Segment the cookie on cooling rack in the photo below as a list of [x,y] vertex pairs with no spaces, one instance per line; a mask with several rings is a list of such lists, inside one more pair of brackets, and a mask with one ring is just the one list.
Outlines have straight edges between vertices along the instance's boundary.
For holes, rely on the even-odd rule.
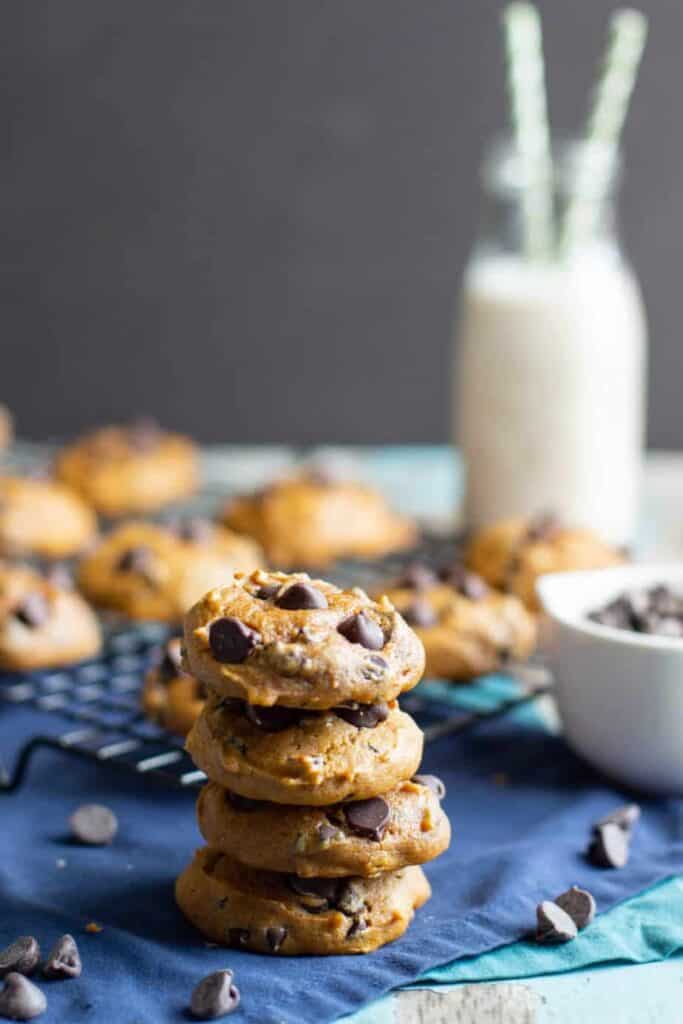
[[249,571],[263,564],[261,553],[256,544],[221,527],[201,520],[193,519],[165,525],[141,521],[128,522],[112,530],[91,553],[81,561],[78,571],[78,583],[84,593],[98,607],[116,612],[135,620],[179,621],[190,605],[209,589],[230,580],[236,571]]
[[410,567],[397,583],[383,591],[418,635],[426,650],[426,675],[462,682],[496,671],[512,660],[523,660],[531,654],[536,644],[537,632],[536,620],[518,597],[498,591],[488,586],[482,578],[458,565],[448,568],[438,575],[425,566],[417,565]]
[[83,598],[65,585],[26,566],[0,563],[0,671],[29,671],[66,665],[95,657],[101,651],[101,636],[97,619]]
[[0,476],[0,556],[7,558],[34,556],[48,560],[68,558],[77,554],[94,541],[97,529],[96,517],[90,508],[74,491],[59,483],[48,479],[12,476]]
[[255,494],[236,498],[229,502],[223,514],[223,521],[230,528],[255,538],[265,550],[271,564],[281,567],[301,569],[326,566],[338,559],[348,557],[378,558],[390,552],[412,546],[418,534],[414,523],[392,512],[381,495],[371,488],[359,483],[335,479],[320,471],[311,472],[281,480]]
[[413,866],[367,878],[300,878],[296,876],[255,870],[238,863],[220,852],[207,847],[197,852],[194,859],[176,881],[176,899],[185,916],[209,939],[220,944],[266,953],[285,955],[325,955],[369,952],[400,937],[412,921],[415,911],[430,898],[430,886],[421,868]]
[[220,696],[240,698],[252,704],[324,709],[350,701],[369,704],[393,699],[419,682],[424,668],[424,651],[419,640],[388,600],[373,601],[361,589],[343,590],[323,580],[313,580],[306,574],[257,571],[247,576],[237,576],[229,585],[209,591],[187,614],[184,621],[184,643],[189,671]]
[[145,677],[142,693],[142,708],[148,716],[170,731],[185,737],[201,713],[205,702],[205,694],[203,685],[182,670],[181,643],[180,637],[173,637],[165,644],[159,662],[149,669]]
[[604,542],[597,534],[587,529],[567,527],[552,516],[545,515],[532,519],[508,519],[483,529],[474,535],[465,552],[465,559],[470,568],[481,575],[490,585],[518,596],[534,613],[542,610],[534,589],[537,579],[545,573],[604,568],[622,563],[625,559],[623,553]]
[[348,705],[325,711],[307,712],[278,705],[268,708],[210,695],[202,713],[187,738],[186,748],[197,766],[212,780],[237,794],[251,799],[286,804],[313,806],[331,805],[351,798],[361,799],[388,791],[417,771],[422,757],[423,735],[413,719],[399,709],[396,702],[366,706]]
[[416,780],[403,782],[383,795],[328,807],[294,807],[254,801],[237,796],[214,783],[209,783],[201,790],[197,805],[198,825],[209,846],[250,867],[310,877],[369,876],[432,860],[447,848],[450,840],[450,826],[435,789]]
[[55,470],[58,478],[78,492],[101,515],[112,517],[150,512],[195,494],[199,478],[197,448],[187,437],[163,431],[154,421],[144,420],[127,426],[107,426],[93,432],[67,446],[56,456]]

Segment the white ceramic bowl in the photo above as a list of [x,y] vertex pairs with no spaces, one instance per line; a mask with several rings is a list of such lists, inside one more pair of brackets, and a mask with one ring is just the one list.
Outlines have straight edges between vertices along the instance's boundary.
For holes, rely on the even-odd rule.
[[566,738],[573,748],[607,775],[630,786],[647,791],[683,795],[683,640],[619,630],[588,621],[587,613],[599,609],[625,591],[664,583],[683,593],[683,565],[660,564],[547,575],[539,579],[536,588],[546,614],[542,629],[542,654],[554,677],[556,696]]

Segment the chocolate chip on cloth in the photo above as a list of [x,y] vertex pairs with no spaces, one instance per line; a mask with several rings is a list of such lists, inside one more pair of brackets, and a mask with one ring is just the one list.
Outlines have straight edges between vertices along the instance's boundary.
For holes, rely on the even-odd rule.
[[[210,693],[203,711],[187,738],[186,747],[196,765],[221,786],[248,798],[284,804],[311,806],[333,805],[348,799],[364,799],[389,790],[417,771],[422,754],[422,734],[412,719],[393,702],[389,706],[387,716],[372,728],[360,728],[341,717],[336,709],[315,714],[295,712],[296,723],[278,731],[268,731],[252,719],[268,715],[268,708],[251,708],[251,720],[242,704],[227,703]],[[277,705],[278,713],[290,710]]]
[[78,948],[73,936],[66,934],[59,938],[49,953],[47,960],[43,966],[42,971],[45,977],[53,979],[66,979],[79,977],[82,972],[82,964]]
[[544,901],[537,906],[537,920],[536,941],[542,944],[557,944],[564,943],[576,938],[578,931],[577,926],[568,913],[554,902],[550,901]]
[[30,975],[35,969],[40,959],[40,946],[33,936],[21,936],[0,952],[0,978],[4,978],[7,974],[14,972],[25,975]]
[[[229,585],[211,591],[190,610],[185,619],[185,644],[188,666],[193,675],[219,695],[240,698],[253,705],[282,705],[307,709],[324,709],[352,702],[370,705],[389,701],[415,685],[423,672],[424,654],[419,640],[386,598],[374,602],[359,588],[345,591],[321,580],[313,581],[303,574],[266,573],[258,570],[247,577],[237,574]],[[245,639],[229,662],[211,638],[217,623],[229,619],[234,636],[239,630]],[[280,589],[274,601],[264,601],[258,594],[276,583]]]
[[416,591],[412,586],[386,591],[389,599],[415,631],[424,645],[426,657],[426,675],[462,682],[471,680],[481,675],[499,670],[511,657],[518,661],[527,658],[535,647],[537,631],[535,618],[516,597],[493,590],[479,577],[457,566],[447,569],[442,580]]
[[578,930],[582,930],[592,922],[595,916],[596,906],[594,898],[591,893],[576,886],[573,886],[568,890],[555,898],[554,903],[568,914],[574,922]]
[[[433,860],[448,847],[450,828],[437,795],[431,790],[414,782],[401,782],[381,797],[326,807],[291,806],[267,802],[248,801],[246,810],[233,794],[212,781],[201,790],[197,804],[197,815],[200,831],[209,845],[248,867],[296,875],[302,878],[321,877],[367,876]],[[373,820],[359,818],[364,804],[373,804],[376,799],[379,811]]]
[[12,971],[5,978],[4,986],[0,992],[0,1017],[18,1021],[28,1021],[41,1015],[47,1008],[47,1000],[43,992],[23,975]]
[[202,1020],[212,1020],[221,1018],[233,1012],[240,1004],[240,991],[233,983],[233,972],[228,969],[213,972],[200,981],[193,991],[190,1002],[190,1012],[196,1018]]
[[[430,887],[420,867],[412,866],[366,878],[294,879],[291,875],[255,870],[240,864],[209,846],[198,852],[176,882],[176,899],[185,916],[211,941],[224,944],[231,928],[248,932],[244,948],[263,953],[286,955],[324,955],[368,952],[399,937],[409,925],[415,910],[429,898]],[[273,948],[272,929],[285,930],[286,936],[278,948]]]
[[595,826],[594,834],[588,848],[587,855],[588,859],[594,866],[606,868],[623,868],[627,864],[629,856],[630,834],[613,821]]
[[90,600],[98,607],[119,613],[135,620],[153,620],[178,623],[191,604],[213,587],[231,578],[234,572],[252,570],[263,564],[262,552],[253,542],[217,526],[204,533],[198,532],[192,537],[182,536],[174,526],[134,520],[115,528],[81,561],[78,571],[78,584]]

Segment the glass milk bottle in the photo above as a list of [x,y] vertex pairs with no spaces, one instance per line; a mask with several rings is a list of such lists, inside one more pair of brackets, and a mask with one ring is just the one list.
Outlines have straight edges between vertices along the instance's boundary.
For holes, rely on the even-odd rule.
[[[590,527],[617,545],[630,544],[635,536],[644,430],[647,328],[638,282],[624,256],[615,227],[616,168],[611,177],[609,194],[592,219],[591,234],[558,256],[531,261],[522,252],[521,197],[524,182],[520,164],[509,146],[496,146],[484,162],[485,209],[482,232],[465,272],[460,306],[455,385],[455,438],[467,465],[466,523],[474,528],[510,516],[527,516],[550,510],[569,524]],[[559,206],[571,185],[576,146],[566,149],[556,171]]]

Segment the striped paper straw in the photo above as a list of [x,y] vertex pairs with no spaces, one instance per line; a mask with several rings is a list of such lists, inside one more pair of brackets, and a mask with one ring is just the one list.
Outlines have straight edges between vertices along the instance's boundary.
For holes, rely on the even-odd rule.
[[593,91],[582,144],[561,231],[561,250],[565,253],[591,237],[599,220],[610,186],[619,146],[619,142],[647,36],[647,17],[640,12],[632,9],[622,9],[614,12],[609,23],[607,44],[596,83]]
[[541,23],[537,9],[532,3],[514,1],[505,8],[502,15],[507,69],[507,83],[513,134],[524,178],[522,195],[523,241],[525,255],[531,259],[547,258],[552,251],[553,239],[552,170],[546,97]]

